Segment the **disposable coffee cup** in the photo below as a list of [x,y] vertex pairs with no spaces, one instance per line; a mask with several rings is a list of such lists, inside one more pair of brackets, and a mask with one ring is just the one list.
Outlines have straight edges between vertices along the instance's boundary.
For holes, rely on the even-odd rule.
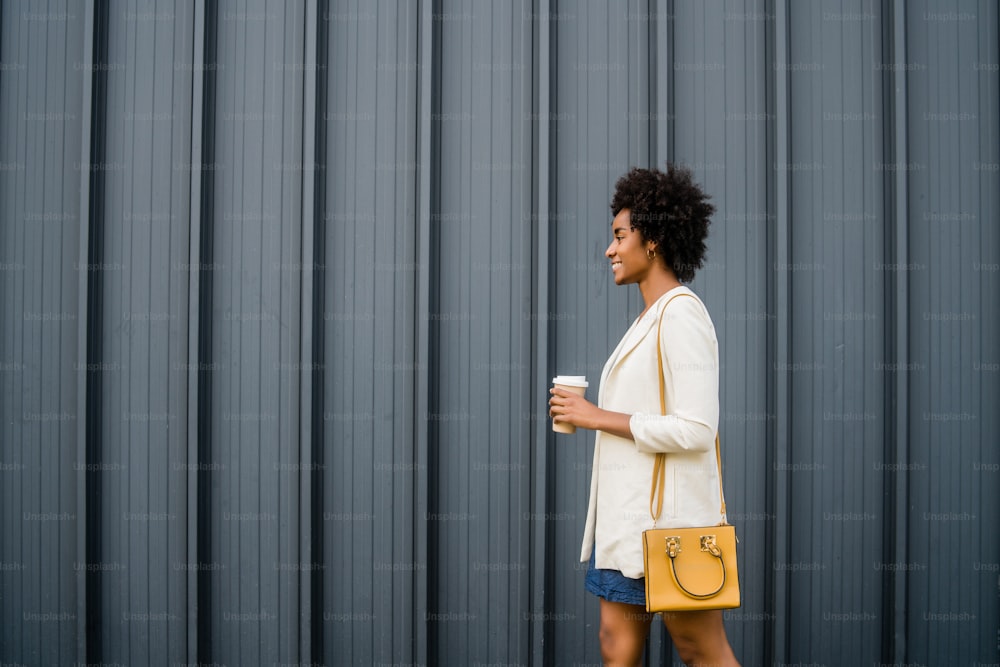
[[[556,388],[567,390],[580,396],[584,396],[587,388],[589,386],[585,376],[577,376],[561,375],[553,378],[553,383]],[[573,424],[553,422],[552,431],[558,433],[572,434],[576,432],[576,428]]]

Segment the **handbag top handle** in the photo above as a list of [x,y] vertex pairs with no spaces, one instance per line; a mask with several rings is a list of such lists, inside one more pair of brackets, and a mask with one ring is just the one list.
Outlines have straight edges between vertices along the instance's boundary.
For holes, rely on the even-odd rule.
[[[659,517],[662,510],[666,466],[665,453],[657,453],[655,459],[652,478],[650,500],[650,514],[653,520],[654,526]],[[660,414],[666,416],[665,393],[665,378],[663,368],[662,352],[660,342],[660,335],[664,316],[669,303],[676,298],[683,296],[694,297],[690,294],[682,293],[670,298],[662,309],[657,329],[657,351],[660,409]],[[715,448],[719,477],[720,515],[725,515],[725,504],[722,485],[722,474],[720,444],[720,439],[717,431],[715,442]]]

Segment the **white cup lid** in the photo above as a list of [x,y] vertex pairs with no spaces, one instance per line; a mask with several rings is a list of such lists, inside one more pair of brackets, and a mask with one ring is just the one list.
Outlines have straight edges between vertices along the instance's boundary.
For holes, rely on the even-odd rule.
[[586,379],[586,376],[560,375],[553,378],[553,384],[559,384],[568,386],[583,387],[588,388],[589,384]]

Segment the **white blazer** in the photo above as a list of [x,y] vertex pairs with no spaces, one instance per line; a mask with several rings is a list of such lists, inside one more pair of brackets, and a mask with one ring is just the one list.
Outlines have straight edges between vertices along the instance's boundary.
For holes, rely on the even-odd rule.
[[[719,420],[719,362],[718,345],[713,323],[703,303],[684,285],[663,294],[627,331],[603,369],[597,404],[604,409],[631,414],[630,426],[635,441],[598,431],[596,436],[589,503],[580,562],[587,562],[596,543],[595,566],[600,569],[614,569],[633,579],[644,577],[641,532],[653,526],[649,506],[653,462],[658,451],[667,453],[664,501],[657,527],[693,527],[717,524],[726,519],[720,508],[720,485],[714,444]],[[660,415],[656,332],[659,319],[666,306],[659,343],[662,347],[665,382],[666,416]]]

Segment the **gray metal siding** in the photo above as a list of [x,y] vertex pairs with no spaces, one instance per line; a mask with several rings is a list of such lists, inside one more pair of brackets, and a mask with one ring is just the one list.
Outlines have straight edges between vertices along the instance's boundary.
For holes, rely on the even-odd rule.
[[442,2],[439,127],[440,145],[440,184],[436,244],[433,250],[438,292],[432,318],[438,374],[430,415],[430,549],[441,556],[431,559],[429,577],[432,584],[427,613],[432,650],[426,659],[437,664],[461,653],[474,663],[515,662],[528,651],[529,545],[530,438],[528,421],[511,418],[530,411],[530,321],[521,315],[529,309],[531,228],[523,222],[530,218],[530,123],[524,111],[530,102],[531,23],[522,19],[528,3]]
[[[998,77],[1000,14],[991,0],[767,0],[475,1],[142,2],[94,0],[85,4],[4,3],[0,20],[0,416],[0,596],[0,659],[17,663],[591,664],[599,662],[598,601],[584,591],[579,549],[591,474],[593,435],[551,436],[545,401],[554,373],[587,373],[593,399],[605,359],[642,305],[635,289],[614,290],[603,253],[610,238],[608,202],[616,179],[630,167],[687,163],[717,205],[706,263],[693,283],[715,321],[722,359],[721,430],[729,518],[738,528],[744,606],[725,613],[727,630],[742,664],[996,663],[998,512],[1000,213]],[[648,642],[652,663],[676,659],[659,624]]]
[[294,662],[298,653],[297,622],[288,612],[299,606],[298,574],[303,570],[299,549],[299,402],[301,239],[301,180],[314,169],[302,163],[302,84],[304,77],[304,3],[227,2],[218,4],[215,27],[216,53],[213,162],[213,206],[202,224],[211,225],[211,365],[211,463],[217,464],[209,493],[211,537],[209,550],[220,569],[213,579],[207,627],[213,660],[228,664]]
[[322,660],[328,663],[405,663],[415,661],[414,637],[425,624],[424,611],[414,604],[416,581],[428,577],[428,563],[417,556],[414,536],[427,519],[416,501],[416,477],[427,474],[426,464],[417,461],[416,423],[425,421],[414,403],[415,381],[425,362],[418,361],[415,329],[428,315],[416,310],[416,278],[427,267],[417,260],[416,188],[417,152],[418,11],[413,3],[398,7],[361,3],[332,3],[321,10],[321,38],[327,42],[329,71],[320,73],[327,87],[326,112],[318,120],[325,135],[325,161],[318,185],[326,192],[321,224],[323,296],[319,313],[324,373],[322,379],[321,502],[322,588],[316,626],[322,636]]
[[[776,516],[768,501],[769,456],[767,430],[775,418],[765,388],[772,373],[778,371],[767,349],[773,305],[768,302],[768,280],[778,269],[768,257],[769,230],[775,213],[767,207],[767,132],[773,112],[766,94],[766,82],[771,73],[764,53],[766,18],[772,10],[763,2],[751,3],[674,3],[668,43],[672,46],[669,63],[670,91],[666,108],[656,112],[673,126],[671,145],[657,152],[656,164],[661,165],[668,159],[687,164],[712,195],[717,209],[708,242],[708,256],[691,287],[706,301],[720,343],[720,436],[723,454],[723,476],[729,520],[737,527],[743,545],[766,545],[767,528]],[[764,661],[768,623],[774,621],[774,609],[767,604],[767,577],[774,564],[765,548],[747,548],[739,552],[741,585],[745,601],[742,608],[724,613],[732,645],[745,664]],[[656,80],[666,86],[666,76]]]
[[[914,65],[908,81],[909,102],[905,121],[911,137],[906,163],[908,220],[907,299],[910,355],[907,368],[909,459],[918,467],[907,475],[909,497],[907,571],[908,636],[913,638],[911,659],[929,664],[940,660],[943,651],[967,644],[974,655],[995,655],[998,618],[996,589],[1000,544],[995,531],[982,529],[996,524],[998,507],[997,470],[997,399],[1000,377],[997,364],[998,284],[998,172],[997,111],[998,13],[996,3],[971,2],[946,10],[932,3],[914,3],[907,18],[907,61]],[[933,544],[962,543],[959,553],[949,554]]]
[[149,4],[138,6],[122,2],[107,5],[106,127],[103,164],[103,209],[100,213],[103,256],[98,268],[101,310],[102,353],[98,361],[102,395],[97,490],[99,497],[99,591],[102,618],[99,634],[93,637],[104,661],[128,664],[152,662],[157,655],[176,661],[185,658],[186,614],[187,441],[183,427],[187,418],[188,227],[190,170],[191,72],[172,64],[191,60],[193,7]]
[[[882,578],[883,537],[886,533],[882,496],[885,414],[884,383],[890,375],[882,371],[885,338],[884,233],[882,130],[885,116],[880,89],[883,57],[881,19],[872,3],[838,7],[828,3],[792,3],[789,19],[792,33],[788,76],[792,93],[791,151],[787,164],[776,167],[791,172],[791,310],[810,314],[791,323],[791,467],[787,468],[793,500],[787,570],[792,608],[809,611],[791,618],[791,661],[821,654],[840,664],[879,662],[881,654]],[[833,11],[870,17],[862,20],[826,20]],[[849,562],[834,548],[837,544],[852,545]],[[853,642],[837,641],[849,632]]]
[[0,524],[0,654],[5,662],[32,664],[67,664],[77,656],[77,583],[85,571],[77,553],[77,485],[83,474],[77,454],[78,393],[76,381],[80,368],[77,354],[80,268],[80,195],[82,110],[79,105],[82,93],[83,32],[78,25],[84,17],[74,2],[41,6],[6,3],[0,9],[0,64],[0,300],[3,333],[0,337]]
[[[535,413],[545,419],[547,391],[555,374],[585,374],[591,384],[587,395],[595,401],[602,368],[610,351],[642,307],[635,290],[621,290],[619,299],[610,298],[613,286],[608,280],[608,263],[603,253],[610,240],[609,194],[614,182],[630,165],[649,163],[647,121],[649,90],[634,83],[648,77],[647,35],[635,17],[648,12],[643,3],[585,3],[555,3],[550,10],[553,36],[551,123],[554,149],[549,168],[553,185],[548,215],[551,265],[542,257],[538,268],[546,272],[550,287],[550,308],[537,314],[551,331],[550,368]],[[582,526],[586,516],[593,457],[593,436],[580,429],[573,436],[545,434],[550,457],[551,505],[546,507],[548,539],[553,541],[547,565],[551,573],[548,632],[553,640],[544,657],[549,664],[567,664],[582,660],[595,661],[599,655],[597,599],[582,589],[586,565],[579,562]]]

